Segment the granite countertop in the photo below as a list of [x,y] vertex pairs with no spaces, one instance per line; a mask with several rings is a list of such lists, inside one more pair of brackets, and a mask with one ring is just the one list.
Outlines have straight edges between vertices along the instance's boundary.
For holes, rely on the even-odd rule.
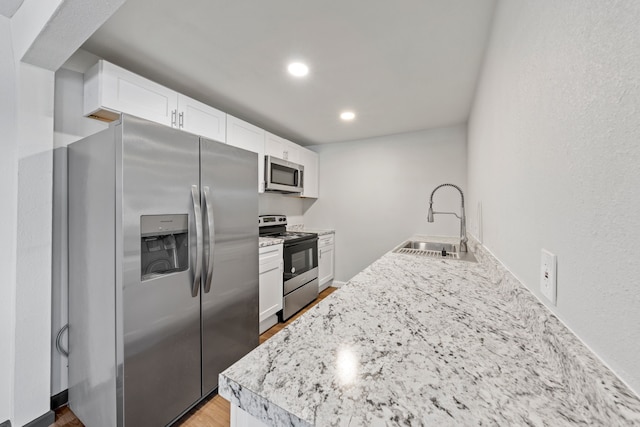
[[483,248],[471,240],[469,246],[478,259],[477,263],[419,257],[389,252],[283,330],[220,375],[219,393],[233,404],[269,425],[279,426],[466,425],[520,425],[543,426],[584,425],[640,425],[640,399],[595,357],[566,327]]
[[294,225],[289,225],[287,226],[287,230],[291,231],[306,232],[319,234],[317,235],[320,236],[331,234],[335,234],[335,230],[331,229],[319,229],[307,228],[302,224],[292,224]]
[[270,237],[259,237],[259,246],[260,248],[274,245],[281,244],[285,241],[283,239]]
[[326,229],[324,230],[314,229],[310,229],[304,228],[303,231],[306,232],[315,233],[319,235],[317,236],[322,236],[331,234],[335,234],[335,230],[330,230]]

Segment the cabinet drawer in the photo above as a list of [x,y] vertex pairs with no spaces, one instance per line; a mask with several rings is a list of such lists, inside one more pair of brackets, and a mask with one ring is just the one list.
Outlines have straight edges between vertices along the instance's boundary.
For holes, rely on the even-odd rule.
[[331,234],[319,237],[318,243],[319,247],[327,246],[329,245],[333,245],[334,243],[334,235],[332,234]]
[[276,245],[260,248],[259,253],[259,273],[262,274],[269,271],[274,269],[278,269],[281,267],[283,254],[282,251],[282,244]]

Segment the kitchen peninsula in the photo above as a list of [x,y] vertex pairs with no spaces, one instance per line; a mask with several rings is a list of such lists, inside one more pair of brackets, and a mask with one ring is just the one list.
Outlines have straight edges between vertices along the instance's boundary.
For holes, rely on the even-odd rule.
[[640,399],[609,370],[548,310],[480,245],[471,239],[469,246],[478,263],[420,257],[389,252],[357,275],[345,286],[221,374],[219,393],[230,401],[237,425],[310,426],[437,425],[640,425]]

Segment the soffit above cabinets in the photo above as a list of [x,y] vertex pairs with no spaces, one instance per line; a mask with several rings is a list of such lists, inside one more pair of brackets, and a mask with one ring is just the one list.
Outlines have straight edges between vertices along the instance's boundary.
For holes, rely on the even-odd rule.
[[0,3],[0,14],[10,19],[20,7],[24,0],[3,0]]
[[[489,32],[495,0],[411,0],[392,2],[386,0],[260,1],[194,0],[179,4],[171,0],[129,0],[84,44],[83,49],[173,89],[289,139],[306,145],[351,140],[463,123],[467,121]],[[293,60],[304,61],[310,68],[305,78],[294,78],[287,73],[287,64]],[[356,119],[350,122],[340,121],[339,114],[345,110],[355,111]]]

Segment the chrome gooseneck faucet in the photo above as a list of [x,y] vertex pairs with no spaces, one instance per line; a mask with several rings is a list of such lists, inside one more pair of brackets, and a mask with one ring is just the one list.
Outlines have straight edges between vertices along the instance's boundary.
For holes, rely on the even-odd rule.
[[[455,216],[459,219],[461,223],[460,232],[460,252],[467,252],[467,243],[468,239],[466,235],[466,221],[464,203],[464,196],[463,192],[459,186],[449,183],[445,183],[437,186],[432,192],[430,196],[428,213],[427,218],[427,222],[434,222],[434,214],[450,214]],[[455,188],[460,192],[461,198],[461,216],[453,212],[434,212],[432,207],[433,203],[433,197],[436,191],[441,188],[446,186]]]

